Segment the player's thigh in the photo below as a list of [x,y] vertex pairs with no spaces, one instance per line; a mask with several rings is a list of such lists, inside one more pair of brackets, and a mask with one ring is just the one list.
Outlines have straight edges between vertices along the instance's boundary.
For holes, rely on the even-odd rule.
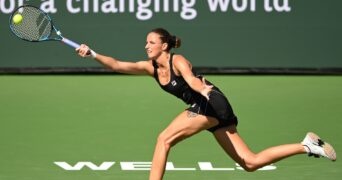
[[241,165],[246,164],[245,160],[254,157],[255,155],[249,148],[242,138],[240,136],[237,131],[235,126],[231,124],[231,126],[223,128],[217,130],[213,133],[217,141],[220,145],[231,158]]
[[197,114],[194,114],[188,111],[184,111],[175,118],[169,125],[160,135],[163,138],[168,140],[169,141],[174,142],[171,144],[174,144],[185,138],[189,137],[203,130],[205,130],[217,125],[219,123],[218,122],[215,118]]

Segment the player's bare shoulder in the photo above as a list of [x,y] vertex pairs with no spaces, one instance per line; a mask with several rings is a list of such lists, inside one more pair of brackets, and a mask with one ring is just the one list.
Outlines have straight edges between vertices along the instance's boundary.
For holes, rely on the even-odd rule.
[[187,66],[191,68],[191,64],[190,61],[187,60],[183,55],[179,54],[174,54],[173,57],[173,62],[174,66],[178,67],[181,66]]
[[182,74],[181,72],[184,72],[191,71],[192,67],[191,63],[182,55],[178,54],[175,54],[173,57],[173,66],[177,75]]
[[188,61],[183,55],[179,54],[174,54],[173,57],[173,61],[175,62],[178,61],[176,62],[181,61]]

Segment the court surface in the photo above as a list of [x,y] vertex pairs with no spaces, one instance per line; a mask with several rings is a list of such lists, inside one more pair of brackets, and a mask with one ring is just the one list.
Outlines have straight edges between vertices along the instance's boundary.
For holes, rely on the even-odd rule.
[[[0,180],[148,180],[148,163],[151,159],[156,138],[159,132],[179,113],[187,107],[181,101],[161,90],[153,79],[145,76],[131,76],[113,75],[95,76],[91,75],[55,76],[9,76],[1,75],[0,80]],[[206,76],[205,77],[218,86],[228,97],[239,119],[238,130],[253,151],[259,151],[267,147],[287,143],[300,142],[308,131],[314,131],[335,147],[337,154],[337,162],[331,162],[324,158],[317,159],[304,155],[296,156],[274,164],[269,169],[250,173],[240,170],[218,145],[210,133],[205,131],[182,142],[172,149],[169,159],[169,169],[165,176],[165,180],[226,180],[230,179],[247,180],[289,180],[333,180],[342,178],[342,165],[339,157],[342,153],[341,129],[342,97],[342,76]]]

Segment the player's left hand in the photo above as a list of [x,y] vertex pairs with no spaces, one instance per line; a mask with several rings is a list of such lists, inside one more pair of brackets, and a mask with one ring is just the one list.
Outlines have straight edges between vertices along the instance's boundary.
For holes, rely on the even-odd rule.
[[200,93],[208,100],[209,100],[209,92],[212,91],[213,85],[207,85],[204,76],[202,79],[203,87],[204,87]]

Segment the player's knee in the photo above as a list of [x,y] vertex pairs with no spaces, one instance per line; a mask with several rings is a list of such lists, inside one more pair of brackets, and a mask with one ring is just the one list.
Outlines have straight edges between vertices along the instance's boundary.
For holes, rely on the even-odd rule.
[[158,144],[163,146],[164,148],[164,149],[168,150],[172,147],[172,143],[169,139],[168,136],[163,133],[160,133],[157,139],[157,142]]
[[257,170],[259,168],[255,165],[251,164],[247,164],[241,167],[243,168],[243,169],[248,172],[253,172]]
[[249,172],[253,172],[255,171],[260,167],[259,164],[258,164],[253,160],[247,160],[245,159],[243,163],[239,163],[239,164],[245,171]]

